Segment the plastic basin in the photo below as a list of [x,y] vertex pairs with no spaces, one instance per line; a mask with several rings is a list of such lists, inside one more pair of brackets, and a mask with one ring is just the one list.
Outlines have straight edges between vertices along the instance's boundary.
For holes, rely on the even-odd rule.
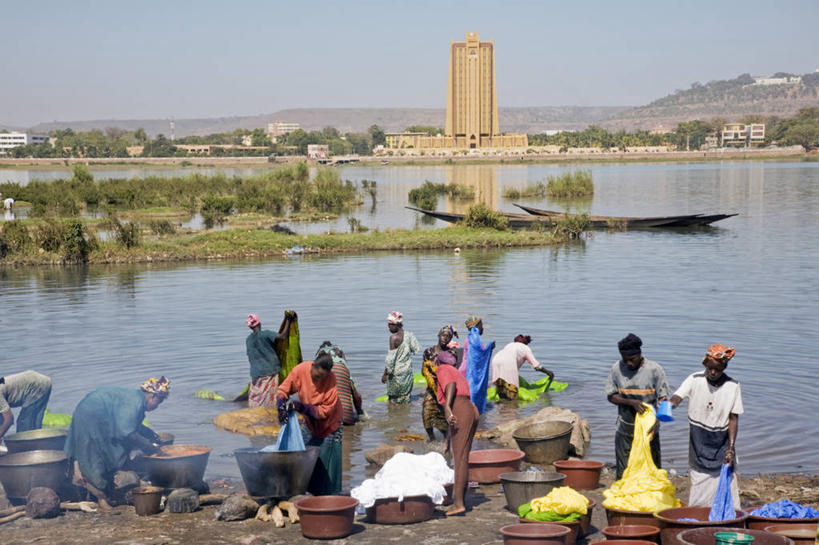
[[566,485],[576,490],[592,490],[598,487],[601,471],[605,464],[603,462],[588,460],[560,460],[553,463],[556,470],[566,475]]
[[400,502],[397,497],[377,499],[373,506],[366,508],[366,516],[370,522],[378,524],[411,524],[426,521],[433,517],[434,507],[431,497],[424,495],[406,496]]
[[553,461],[567,459],[573,425],[564,421],[547,421],[520,427],[513,432],[513,437],[521,450],[525,453],[525,458],[527,462],[538,464],[551,464]]
[[505,545],[569,545],[566,540],[570,532],[567,527],[555,524],[544,523],[542,524],[515,524],[504,526],[500,529],[503,539]]
[[819,538],[819,529],[816,523],[799,523],[797,524],[776,524],[765,527],[764,531],[773,534],[786,537],[792,540],[795,545],[813,545],[816,539]]
[[614,540],[610,539],[606,539],[590,543],[589,545],[656,545],[656,542],[652,541],[633,539],[618,539]]
[[168,445],[161,447],[160,453],[148,456],[142,456],[142,461],[148,477],[152,484],[165,488],[197,488],[202,482],[211,448],[201,445],[186,445]]
[[618,509],[606,508],[607,521],[609,526],[636,525],[640,525],[653,526],[658,528],[662,527],[659,519],[655,518],[653,512],[646,512],[622,510]]
[[752,535],[754,539],[753,545],[793,545],[793,541],[787,537],[758,530],[739,528],[697,528],[684,530],[678,534],[677,539],[683,545],[715,545],[715,539],[714,534],[718,532],[731,531]]
[[514,449],[488,449],[471,451],[468,460],[469,470],[468,479],[471,481],[476,481],[480,483],[496,483],[500,482],[500,474],[505,473],[518,471],[521,463],[525,455],[522,451]]
[[819,524],[819,517],[815,518],[783,518],[765,517],[754,515],[753,512],[754,508],[748,508],[748,517],[746,524],[749,529],[763,530],[768,526],[776,525],[799,524]]
[[63,450],[67,436],[67,430],[62,428],[48,428],[32,430],[6,435],[3,439],[9,454],[37,450]]
[[507,508],[516,514],[519,506],[532,500],[547,495],[555,486],[563,486],[565,479],[565,475],[561,473],[551,472],[515,471],[498,475],[502,484],[507,503]]
[[609,526],[601,530],[603,534],[608,540],[641,540],[655,542],[659,542],[660,529],[656,526],[642,525],[622,525],[620,526]]
[[132,501],[136,514],[142,516],[147,516],[159,513],[160,509],[161,498],[163,493],[163,488],[159,487],[142,487],[131,490],[132,497]]
[[562,526],[569,529],[569,532],[566,536],[566,545],[573,545],[576,543],[581,532],[581,521],[579,520],[572,522],[560,522],[554,521],[550,522],[529,520],[519,516],[520,523],[542,525],[546,524]]
[[34,450],[0,456],[0,481],[8,499],[25,500],[31,489],[37,487],[46,487],[56,491],[62,481],[66,478],[68,467],[68,457],[62,450]]
[[302,533],[304,537],[312,539],[339,539],[348,536],[352,531],[355,513],[355,509],[358,504],[358,500],[347,496],[315,496],[301,499],[295,502],[299,515]]
[[[711,507],[692,506],[694,507],[681,507],[662,510],[653,515],[661,522],[661,544],[666,545],[683,545],[677,538],[678,534],[687,529],[702,527],[723,527],[744,528],[747,515],[744,511],[735,510],[736,517],[730,520],[715,522],[710,522],[708,518]],[[694,521],[683,521],[682,518],[697,519]]]
[[580,536],[584,537],[589,534],[591,526],[592,517],[593,511],[596,506],[596,501],[590,498],[586,498],[590,501],[587,508],[587,514],[581,517],[580,522],[581,523]]

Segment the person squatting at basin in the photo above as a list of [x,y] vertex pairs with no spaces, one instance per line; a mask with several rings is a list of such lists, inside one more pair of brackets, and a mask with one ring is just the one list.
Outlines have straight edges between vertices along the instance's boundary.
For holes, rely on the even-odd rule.
[[413,373],[411,365],[411,359],[414,354],[421,350],[421,346],[413,333],[403,329],[403,315],[395,310],[388,315],[388,328],[391,334],[389,341],[389,348],[385,360],[385,370],[382,376],[381,382],[386,383],[388,400],[392,404],[405,404],[410,402],[411,393],[413,385]]
[[296,313],[288,310],[277,334],[269,330],[262,330],[259,316],[255,314],[249,314],[246,320],[246,325],[253,331],[246,337],[246,350],[250,366],[251,382],[248,395],[248,407],[252,408],[262,406],[269,409],[274,408],[276,392],[278,385],[278,376],[281,369],[281,363],[276,351],[275,346],[277,341],[282,341],[288,337],[292,321],[296,319]]
[[466,510],[465,499],[468,483],[469,456],[479,417],[478,409],[470,399],[470,392],[468,383],[464,376],[455,368],[456,358],[450,351],[443,351],[436,356],[438,385],[437,400],[442,407],[449,427],[449,443],[451,447],[454,471],[453,504],[446,513],[447,516],[463,514]]
[[17,420],[16,430],[18,433],[42,428],[42,422],[50,395],[52,387],[51,379],[47,376],[28,369],[27,371],[0,377],[0,439],[4,436],[14,422],[14,416],[11,409],[21,407]]
[[113,475],[127,463],[131,450],[140,450],[147,454],[159,452],[158,435],[142,424],[146,412],[155,410],[169,395],[170,381],[164,377],[151,378],[144,382],[139,389],[111,386],[99,387],[85,396],[74,410],[64,449],[69,459],[74,460],[73,483],[84,488],[97,497],[101,510],[110,509],[109,494],[113,486]]
[[437,398],[438,382],[436,373],[438,368],[435,360],[438,354],[445,352],[451,352],[456,358],[456,363],[462,352],[458,348],[458,343],[453,341],[453,337],[457,337],[457,331],[450,325],[445,325],[437,332],[438,343],[424,350],[422,372],[427,384],[422,407],[422,421],[430,442],[435,440],[434,429],[439,430],[447,439],[448,424],[445,418],[442,407],[438,402]]
[[[278,388],[277,405],[279,424],[284,425],[288,419],[288,412],[291,408],[303,416],[301,428],[305,446],[319,446],[318,459],[308,487],[310,493],[316,495],[334,494],[341,490],[342,478],[342,429],[343,407],[338,395],[336,378],[332,372],[333,364],[332,357],[327,353],[321,353],[312,361],[303,361],[294,368]],[[299,400],[287,401],[292,394],[298,394]]]
[[[609,402],[618,406],[618,414],[615,437],[616,477],[619,480],[627,466],[633,440],[635,415],[646,410],[645,403],[655,407],[668,396],[669,390],[665,371],[659,364],[643,357],[641,351],[642,341],[638,336],[630,333],[618,342],[618,348],[622,357],[611,368],[605,387],[605,392]],[[658,423],[654,430],[650,446],[653,461],[657,467],[661,469],[661,453]]]
[[[709,347],[702,363],[705,369],[689,375],[671,397],[671,406],[676,407],[688,397],[688,416],[690,432],[689,445],[689,469],[690,483],[689,506],[712,506],[716,494],[722,464],[736,465],[735,445],[738,429],[739,415],[743,413],[740,384],[724,373],[729,360],[735,355],[735,348],[714,344]],[[740,502],[736,471],[732,471],[730,488],[734,506],[739,506]]]
[[333,362],[332,372],[336,379],[338,395],[343,408],[343,417],[342,421],[344,425],[353,425],[365,414],[362,405],[362,399],[351,376],[347,363],[346,357],[341,348],[328,340],[322,343],[316,353],[314,360],[323,353],[329,354]]
[[496,386],[498,395],[501,399],[512,400],[517,399],[519,386],[519,370],[527,360],[534,370],[547,374],[550,378],[554,380],[554,373],[544,367],[538,362],[529,346],[532,340],[531,336],[519,334],[515,337],[514,341],[503,347],[491,360],[491,377],[490,382]]

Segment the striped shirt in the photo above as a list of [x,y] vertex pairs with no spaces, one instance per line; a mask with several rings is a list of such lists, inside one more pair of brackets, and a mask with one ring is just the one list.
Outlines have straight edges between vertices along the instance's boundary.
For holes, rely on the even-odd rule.
[[[661,366],[655,362],[644,358],[642,365],[635,370],[630,369],[621,359],[611,367],[604,391],[607,396],[618,394],[629,399],[636,399],[654,406],[659,399],[670,395],[665,372]],[[632,433],[636,414],[635,409],[629,406],[618,405],[618,412],[617,429],[621,432]]]
[[356,424],[357,416],[353,401],[353,386],[349,370],[343,362],[339,361],[334,361],[332,371],[336,378],[338,392],[338,396],[343,408],[343,424],[348,425]]

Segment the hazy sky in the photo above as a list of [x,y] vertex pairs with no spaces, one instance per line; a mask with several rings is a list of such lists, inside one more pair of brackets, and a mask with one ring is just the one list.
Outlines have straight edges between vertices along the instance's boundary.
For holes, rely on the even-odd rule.
[[199,1],[76,1],[1,0],[0,5],[0,124],[28,126],[42,121],[96,119],[214,117],[268,113],[294,107],[445,107],[449,41],[463,40],[465,31],[478,31],[482,40],[495,39],[499,102],[500,106],[640,105],[697,82],[731,78],[745,72],[762,76],[778,71],[805,73],[819,68],[819,0],[669,1],[433,1]]

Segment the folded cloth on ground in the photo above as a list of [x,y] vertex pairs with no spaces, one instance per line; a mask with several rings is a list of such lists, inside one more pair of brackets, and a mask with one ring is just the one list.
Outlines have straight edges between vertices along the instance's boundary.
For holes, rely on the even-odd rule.
[[794,502],[788,499],[784,499],[773,503],[767,504],[750,512],[751,515],[772,518],[819,518],[819,510],[809,506],[805,506]]
[[559,515],[568,515],[573,513],[577,513],[583,515],[587,514],[589,499],[567,486],[553,488],[546,496],[531,500],[530,504],[533,512],[540,513],[553,512]]
[[531,503],[525,503],[518,507],[518,516],[529,520],[545,522],[573,522],[579,520],[583,515],[576,512],[561,515],[553,511],[537,512],[532,510]]
[[401,502],[405,497],[423,495],[429,496],[435,504],[442,504],[446,493],[443,485],[454,481],[454,472],[447,464],[443,456],[435,451],[422,455],[416,455],[408,453],[398,453],[391,457],[377,473],[374,478],[365,480],[357,487],[351,489],[351,496],[359,501],[365,507],[371,507],[377,499],[396,498]]

